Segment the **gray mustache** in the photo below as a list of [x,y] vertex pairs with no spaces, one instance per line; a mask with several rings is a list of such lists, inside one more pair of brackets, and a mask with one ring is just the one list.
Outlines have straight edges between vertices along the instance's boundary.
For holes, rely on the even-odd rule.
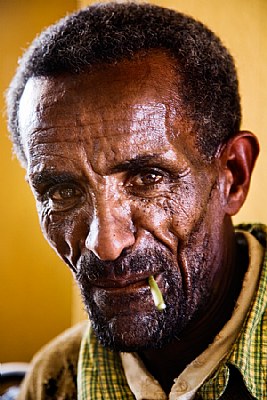
[[78,270],[76,277],[78,281],[84,279],[85,275],[88,281],[93,282],[97,280],[106,279],[126,278],[132,275],[138,275],[149,274],[153,275],[161,272],[169,270],[171,260],[158,249],[152,249],[154,250],[139,251],[133,254],[127,255],[122,253],[119,258],[113,261],[102,261],[93,253],[82,256],[78,265]]

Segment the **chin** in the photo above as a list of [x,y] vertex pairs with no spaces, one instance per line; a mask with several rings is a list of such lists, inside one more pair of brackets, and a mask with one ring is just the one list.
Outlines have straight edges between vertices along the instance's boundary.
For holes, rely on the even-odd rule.
[[184,328],[184,324],[180,318],[173,319],[174,316],[172,312],[168,312],[165,310],[161,312],[155,309],[155,310],[149,313],[125,314],[115,316],[107,322],[98,312],[97,318],[95,319],[91,309],[89,313],[89,317],[96,336],[102,345],[114,351],[125,352],[138,352],[150,349],[161,349],[175,338],[177,338]]
[[129,316],[125,315],[126,316],[118,316],[109,321],[107,325],[108,325],[106,330],[101,332],[96,324],[92,324],[98,338],[103,345],[112,349],[112,350],[130,352],[139,351],[146,348],[154,348],[159,339],[158,334],[158,321],[155,321],[152,316],[142,315],[133,315]]

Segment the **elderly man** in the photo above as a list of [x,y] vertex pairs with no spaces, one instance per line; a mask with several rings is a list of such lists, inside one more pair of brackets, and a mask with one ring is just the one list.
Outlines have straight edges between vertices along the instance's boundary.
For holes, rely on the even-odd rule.
[[111,4],[94,5],[62,20],[42,33],[33,43],[23,57],[8,94],[9,126],[16,153],[27,171],[27,178],[36,200],[41,226],[45,237],[71,270],[80,288],[90,321],[68,331],[41,350],[35,358],[21,391],[20,399],[255,399],[266,399],[266,267],[264,263],[266,229],[260,225],[246,225],[234,230],[231,219],[243,204],[249,188],[251,174],[258,154],[258,141],[252,133],[240,130],[241,117],[237,78],[232,58],[216,36],[202,24],[179,13],[151,5]]

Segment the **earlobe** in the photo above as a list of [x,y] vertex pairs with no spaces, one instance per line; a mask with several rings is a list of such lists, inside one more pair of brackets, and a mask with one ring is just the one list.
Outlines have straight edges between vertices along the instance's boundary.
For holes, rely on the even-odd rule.
[[259,144],[255,135],[247,131],[241,131],[227,142],[223,147],[218,157],[220,166],[219,179],[220,194],[225,213],[231,216],[236,214],[242,206],[246,198],[250,184],[251,176],[259,151]]

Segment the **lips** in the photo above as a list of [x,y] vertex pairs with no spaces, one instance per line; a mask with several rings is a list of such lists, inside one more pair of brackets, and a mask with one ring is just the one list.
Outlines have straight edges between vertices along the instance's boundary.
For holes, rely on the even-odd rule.
[[108,279],[98,280],[93,283],[93,287],[100,288],[108,290],[112,290],[128,288],[139,288],[144,286],[148,286],[148,279],[151,274],[150,275],[136,276],[132,276],[128,279],[124,278]]
[[95,280],[88,286],[83,288],[84,297],[89,299],[94,308],[96,306],[99,313],[104,316],[105,320],[111,320],[115,319],[119,316],[126,315],[137,315],[146,313],[150,313],[156,308],[148,281],[148,277],[152,275],[154,276],[162,292],[163,296],[165,296],[165,286],[162,272],[156,275],[150,272],[140,274],[135,274],[125,277],[117,277],[111,276]]

